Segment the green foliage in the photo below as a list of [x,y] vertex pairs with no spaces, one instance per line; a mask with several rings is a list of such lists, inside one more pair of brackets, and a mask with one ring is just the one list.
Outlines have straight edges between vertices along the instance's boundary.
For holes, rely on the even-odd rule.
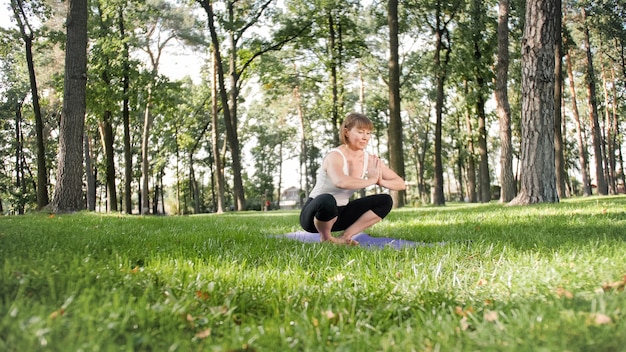
[[448,203],[446,208],[397,209],[369,232],[376,236],[390,236],[423,242],[429,245],[401,250],[372,250],[323,244],[307,244],[271,236],[297,230],[297,212],[232,213],[189,217],[112,216],[82,213],[59,216],[41,214],[0,218],[0,349],[5,351],[48,350],[210,350],[303,350],[307,351],[366,350],[395,351],[422,350],[463,351],[488,350],[618,350],[626,343],[624,285],[626,197],[570,199],[559,204],[512,208],[498,204],[470,205]]

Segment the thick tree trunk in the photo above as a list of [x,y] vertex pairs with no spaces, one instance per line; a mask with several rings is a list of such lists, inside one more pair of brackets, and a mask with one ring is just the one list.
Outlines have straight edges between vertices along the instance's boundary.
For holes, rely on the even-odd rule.
[[554,73],[555,16],[557,9],[556,0],[526,0],[526,20],[522,45],[522,127],[521,164],[522,170],[520,194],[509,204],[527,204],[547,202],[558,202],[558,195],[556,191],[555,161],[554,150]]
[[511,120],[510,106],[508,98],[508,80],[509,50],[508,23],[510,6],[508,0],[499,0],[498,28],[498,49],[496,69],[496,87],[495,94],[497,105],[497,112],[500,128],[499,132],[501,146],[500,157],[500,181],[501,187],[500,202],[507,203],[515,197],[517,192],[516,182],[513,172],[512,161],[513,157],[512,150],[512,143]]
[[[389,105],[390,119],[388,131],[389,159],[390,168],[394,170],[400,177],[405,178],[404,162],[403,139],[403,135],[401,115],[400,82],[400,68],[398,48],[399,47],[398,36],[398,0],[388,0],[388,22],[390,39],[389,78]],[[403,207],[405,204],[405,191],[390,191],[395,207]]]
[[59,133],[59,142],[58,165],[54,197],[51,206],[52,210],[57,212],[81,210],[85,208],[84,197],[82,188],[83,174],[83,139],[86,103],[87,55],[87,25],[88,13],[86,0],[70,0],[66,26],[67,30],[65,68],[63,110]]

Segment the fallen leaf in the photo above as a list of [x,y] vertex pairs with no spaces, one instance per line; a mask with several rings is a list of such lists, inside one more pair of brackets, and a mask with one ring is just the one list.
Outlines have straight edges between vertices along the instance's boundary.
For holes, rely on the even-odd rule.
[[456,307],[455,308],[455,314],[465,317],[469,314],[474,312],[474,309],[471,307],[464,309],[462,307],[458,306]]
[[49,319],[54,319],[60,316],[63,316],[65,312],[63,308],[61,308],[51,313],[49,317],[51,318]]
[[209,294],[208,292],[204,292],[200,290],[197,290],[195,293],[197,298],[204,300],[208,300],[209,298]]
[[601,325],[610,324],[612,323],[612,319],[608,316],[604,314],[600,313],[593,313],[595,314],[590,314],[589,318],[587,322],[590,324]]
[[570,292],[566,290],[561,287],[558,287],[556,291],[557,296],[560,297],[564,297],[570,299],[574,298],[573,297],[573,294]]
[[229,311],[228,310],[227,306],[223,305],[222,306],[218,306],[210,307],[210,310],[212,314],[217,315],[225,314]]
[[195,336],[200,339],[204,339],[210,336],[211,336],[211,329],[209,328],[207,329],[206,329],[197,333]]
[[479,286],[483,286],[487,284],[488,284],[488,280],[487,280],[483,278],[482,278],[478,280],[477,285]]
[[498,315],[497,311],[486,311],[484,314],[484,319],[489,322],[493,322],[498,320]]
[[466,331],[470,326],[466,316],[464,316],[460,321],[461,329],[462,331]]
[[319,322],[317,318],[312,318],[312,322],[313,326],[317,327],[319,326]]
[[606,283],[602,285],[602,289],[606,292],[612,290],[620,291],[620,292],[624,291],[624,289],[626,285],[626,276],[625,274],[623,278],[621,281],[617,281],[609,283]]
[[337,315],[333,312],[330,310],[326,310],[328,311],[324,311],[323,314],[328,320],[332,320],[336,319]]

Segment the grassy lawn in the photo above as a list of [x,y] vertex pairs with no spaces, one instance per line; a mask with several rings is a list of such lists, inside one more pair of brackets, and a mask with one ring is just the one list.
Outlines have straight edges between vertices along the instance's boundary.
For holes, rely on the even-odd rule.
[[375,236],[394,237],[433,244],[399,250],[350,247],[304,243],[269,236],[298,230],[298,212],[278,211],[180,217],[148,217],[81,213],[52,216],[46,214],[0,217],[0,351],[284,351],[620,351],[626,346],[626,211],[626,196],[570,199],[557,204],[513,208],[497,204],[478,205],[450,204],[443,208],[406,208],[392,211],[389,217],[368,232]]

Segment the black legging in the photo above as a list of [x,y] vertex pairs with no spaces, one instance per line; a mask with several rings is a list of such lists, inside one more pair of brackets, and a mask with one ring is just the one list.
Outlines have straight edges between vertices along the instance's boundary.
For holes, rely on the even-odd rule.
[[300,219],[300,223],[303,229],[309,232],[317,233],[318,231],[314,225],[314,217],[321,221],[329,221],[334,218],[338,217],[333,226],[331,231],[343,231],[358,220],[363,214],[370,210],[383,219],[391,210],[393,203],[391,196],[387,194],[377,194],[368,196],[350,201],[346,206],[338,206],[334,197],[330,194],[322,194],[314,198],[309,198],[301,210]]

